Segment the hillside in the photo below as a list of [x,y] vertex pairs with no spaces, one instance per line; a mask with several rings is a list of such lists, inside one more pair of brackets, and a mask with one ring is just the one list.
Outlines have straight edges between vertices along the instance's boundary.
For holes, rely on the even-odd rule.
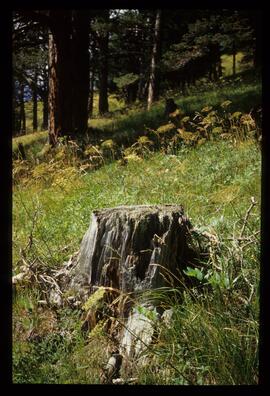
[[[26,160],[14,159],[13,182],[13,275],[20,274],[24,265],[34,268],[35,277],[18,283],[14,294],[13,323],[14,346],[13,351],[13,381],[19,383],[100,383],[100,370],[107,361],[107,352],[110,342],[101,324],[85,336],[80,330],[85,312],[81,306],[73,308],[67,303],[60,308],[47,304],[40,275],[51,269],[56,270],[78,249],[83,236],[89,225],[91,212],[95,209],[122,205],[175,203],[183,205],[186,213],[198,233],[207,233],[216,237],[217,244],[211,244],[209,261],[188,276],[199,279],[199,287],[185,291],[181,306],[177,298],[181,285],[172,285],[170,292],[156,291],[156,298],[164,305],[174,309],[175,317],[169,330],[161,331],[159,339],[146,352],[152,363],[138,370],[132,361],[122,372],[122,378],[136,377],[137,384],[256,384],[258,380],[259,272],[259,251],[261,168],[260,146],[254,137],[253,129],[245,129],[249,124],[243,124],[243,115],[260,104],[260,83],[242,83],[238,81],[230,85],[201,92],[196,91],[185,97],[173,96],[183,113],[181,117],[195,116],[195,111],[206,117],[216,109],[208,138],[199,138],[194,142],[191,135],[183,135],[175,145],[174,136],[161,135],[159,128],[169,126],[164,119],[164,97],[148,113],[137,106],[127,109],[124,114],[112,114],[106,118],[90,120],[89,124],[95,132],[95,141],[90,141],[82,149],[74,142],[63,142],[54,152],[42,151],[45,134],[37,133],[35,138],[26,144]],[[219,129],[225,119],[231,121],[231,132],[224,137]],[[31,137],[27,136],[14,139],[14,144]],[[195,124],[192,136],[198,132],[199,123]],[[125,141],[123,148],[117,144],[117,139]]]

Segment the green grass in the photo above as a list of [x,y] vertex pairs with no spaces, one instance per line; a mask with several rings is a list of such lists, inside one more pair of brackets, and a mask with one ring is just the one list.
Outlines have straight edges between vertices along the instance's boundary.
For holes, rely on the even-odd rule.
[[37,154],[38,151],[40,151],[46,142],[48,138],[48,132],[46,131],[42,131],[38,132],[32,133],[17,137],[12,139],[12,149],[13,153],[15,156],[18,151],[18,147],[19,143],[23,144],[27,156],[28,153],[28,156],[32,154],[33,155]]
[[[235,82],[224,82],[207,84],[200,92],[197,87],[192,89],[187,96],[181,96],[175,92],[172,96],[177,104],[186,115],[199,111],[206,105],[217,107],[226,100],[232,101],[231,111],[238,111],[247,112],[261,103],[261,86],[260,82],[241,82],[240,75]],[[126,114],[118,115],[112,118],[99,118],[88,121],[91,127],[100,129],[101,131],[110,136],[113,134],[116,141],[125,140],[131,143],[148,128],[154,129],[164,123],[164,115],[165,101],[162,99],[155,103],[150,111],[143,111],[142,108],[134,108],[129,110]]]
[[[233,385],[256,384],[258,380],[258,315],[247,311],[245,306],[238,297],[236,290],[228,291],[223,289],[219,292],[209,293],[204,293],[196,297],[187,291],[180,305],[168,299],[168,292],[163,292],[162,301],[167,301],[169,308],[173,307],[174,314],[171,327],[163,327],[159,338],[149,351],[150,358],[147,366],[138,370],[138,374],[143,384],[208,385]],[[258,303],[258,296],[253,301],[253,309]],[[163,367],[157,375],[156,366]]]
[[[253,143],[249,142],[234,146],[227,142],[210,142],[198,148],[182,150],[175,156],[155,153],[140,161],[130,162],[124,168],[116,163],[108,164],[93,172],[72,179],[69,170],[62,172],[59,186],[56,182],[59,175],[50,180],[40,179],[25,185],[20,185],[14,189],[13,208],[14,273],[16,271],[16,263],[20,258],[20,249],[26,246],[29,234],[33,232],[33,246],[28,255],[29,259],[39,257],[46,265],[59,266],[74,251],[78,249],[82,238],[88,226],[92,210],[116,205],[182,203],[194,226],[203,227],[222,237],[230,236],[235,225],[240,221],[249,205],[251,195],[260,203],[260,152]],[[245,350],[245,344],[241,343],[241,331],[245,331],[245,326],[240,329],[238,334],[230,312],[226,313],[222,304],[216,300],[207,307],[198,302],[194,303],[187,300],[175,326],[186,326],[191,338],[183,343],[175,329],[174,336],[174,343],[179,346],[179,354],[187,341],[192,352],[189,361],[197,370],[194,381],[216,383],[254,383],[254,378],[248,378],[256,372],[256,363],[247,361],[256,358],[248,355],[250,349]],[[29,343],[25,352],[25,341],[20,339],[20,333],[14,333],[16,347],[14,351],[15,367],[14,375],[15,381],[64,383],[77,382],[95,382],[99,380],[86,374],[94,363],[91,357],[85,358],[89,346],[82,343],[78,332],[72,336],[73,344],[65,352],[60,348],[67,348],[66,342],[62,345],[56,346],[56,352],[51,352],[51,338],[46,336],[41,345]],[[213,350],[208,351],[209,341],[204,340],[204,333],[220,350],[223,359],[217,367]],[[247,368],[246,375],[233,371],[242,360],[252,366],[252,370]],[[254,231],[259,229],[259,217],[260,213],[258,205],[250,226]],[[140,373],[141,382],[145,384],[158,379],[149,372]],[[209,366],[208,375],[199,375],[206,361]],[[188,326],[196,312],[201,312],[196,322]],[[249,322],[253,334],[256,328],[256,318]],[[258,279],[258,263],[254,260],[249,263],[256,270]],[[233,329],[219,335],[222,325]],[[172,372],[170,379],[169,383],[177,383],[177,377]],[[33,311],[37,310],[37,299],[32,297]],[[26,329],[36,325],[26,321],[23,325]],[[39,361],[38,369],[32,370],[30,365]],[[76,371],[77,363],[82,367],[77,375],[71,374]],[[237,307],[232,306],[232,315],[237,314]],[[215,310],[219,311],[217,317],[211,316]],[[33,218],[36,212],[36,221],[33,229]],[[197,352],[199,340],[201,344],[199,355]],[[232,369],[224,365],[231,361]],[[203,358],[207,352],[212,359]],[[228,344],[234,342],[235,350]],[[39,354],[42,347],[43,354]]]
[[[31,220],[26,212],[33,213],[37,210],[40,235],[46,239],[49,245],[54,245],[53,250],[57,251],[72,242],[72,249],[78,243],[88,224],[91,212],[95,208],[109,207],[121,204],[133,205],[131,204],[178,203],[183,204],[188,215],[195,218],[196,224],[203,222],[209,224],[217,218],[226,215],[227,221],[231,221],[230,227],[235,220],[235,215],[231,209],[231,205],[237,205],[237,210],[241,212],[247,206],[251,195],[256,195],[259,200],[260,186],[260,155],[258,150],[254,145],[247,142],[235,147],[226,142],[207,144],[201,147],[173,156],[157,153],[152,155],[147,159],[128,163],[125,167],[120,166],[115,162],[105,166],[96,171],[78,178],[76,171],[69,168],[56,172],[51,180],[47,181],[42,175],[37,179],[32,179],[32,185],[15,189],[13,198],[14,212],[14,230],[24,234],[27,239],[26,229],[30,230]],[[223,228],[226,224],[225,219],[219,226]],[[37,245],[42,246],[41,239]],[[14,242],[17,243],[16,233]]]
[[[259,244],[254,242],[242,249],[235,243],[235,236],[240,234],[244,217],[253,196],[258,203],[250,216],[246,233],[251,235],[260,230],[261,154],[258,145],[252,140],[235,143],[220,140],[210,141],[195,148],[182,147],[172,155],[161,152],[146,153],[142,158],[134,156],[124,166],[116,161],[106,161],[102,167],[91,171],[83,171],[74,157],[63,156],[60,148],[53,161],[50,156],[36,165],[35,157],[46,137],[45,131],[12,140],[15,148],[21,138],[29,149],[28,161],[14,161],[13,215],[13,274],[20,272],[24,250],[27,262],[39,261],[44,268],[59,268],[69,255],[78,250],[84,234],[88,228],[92,210],[120,205],[177,203],[183,205],[186,213],[195,227],[217,235],[221,242],[220,251],[214,254],[206,267],[201,268],[203,275],[212,280],[211,287],[199,287],[196,294],[191,290],[186,290],[181,304],[168,293],[162,293],[162,304],[174,308],[174,319],[170,329],[161,330],[160,340],[149,349],[150,364],[146,367],[137,370],[135,362],[130,362],[140,384],[187,384],[186,378],[193,384],[256,384],[258,379]],[[41,290],[31,283],[31,287],[18,288],[14,295],[13,322],[13,382],[18,383],[99,383],[102,364],[107,363],[106,351],[108,340],[100,328],[85,339],[80,330],[82,319],[80,310],[67,308],[57,309],[39,305],[37,301],[43,298]],[[207,105],[218,105],[227,99],[232,100],[236,110],[244,109],[248,112],[253,105],[260,102],[260,83],[243,83],[238,83],[184,97],[176,97],[176,101],[186,113],[191,113]],[[163,121],[163,104],[161,99],[148,113],[134,107],[125,114],[116,117],[92,120],[108,135],[126,134],[127,141],[144,132],[146,126],[156,129]],[[173,295],[179,292],[176,288]]]
[[[201,83],[196,87],[191,88],[186,96],[182,96],[175,92],[171,94],[177,104],[185,114],[192,114],[196,111],[200,111],[206,105],[217,107],[226,100],[232,100],[231,111],[237,111],[248,112],[261,103],[261,82],[257,79],[249,79],[250,72],[247,76],[239,74],[236,78],[229,80],[225,78],[216,83]],[[123,109],[124,105],[122,101],[118,101],[113,94],[109,96],[109,103],[112,113],[104,117],[98,117],[97,108],[98,95],[94,94],[94,109],[93,118],[88,121],[89,127],[94,129],[101,139],[112,138],[118,142],[123,142],[128,145],[134,143],[138,136],[143,135],[148,128],[156,129],[165,121],[164,116],[164,108],[165,104],[163,99],[155,103],[150,111],[143,110],[142,106],[137,104],[131,108],[125,110],[123,114],[113,114],[115,110]],[[29,156],[33,156],[39,151],[46,140],[46,131],[31,134],[13,139],[13,152],[16,152],[19,140],[26,146],[26,154],[30,149]],[[27,126],[30,122],[31,113],[27,112]],[[29,109],[31,104],[27,103]]]

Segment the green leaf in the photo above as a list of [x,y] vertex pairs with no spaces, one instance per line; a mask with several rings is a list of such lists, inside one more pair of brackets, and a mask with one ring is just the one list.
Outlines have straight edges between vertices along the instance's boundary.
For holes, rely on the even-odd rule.
[[192,269],[194,268],[187,267],[187,270],[184,270],[184,272],[187,276],[194,277],[201,281],[203,279],[203,275],[202,271],[197,268]]

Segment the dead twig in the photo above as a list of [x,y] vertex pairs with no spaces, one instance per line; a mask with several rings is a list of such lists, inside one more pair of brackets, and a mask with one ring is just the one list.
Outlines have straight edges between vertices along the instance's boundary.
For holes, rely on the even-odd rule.
[[251,204],[246,213],[244,218],[244,222],[242,228],[240,232],[240,238],[242,238],[245,231],[246,226],[252,209],[257,205],[257,202],[256,202],[254,197],[251,197]]

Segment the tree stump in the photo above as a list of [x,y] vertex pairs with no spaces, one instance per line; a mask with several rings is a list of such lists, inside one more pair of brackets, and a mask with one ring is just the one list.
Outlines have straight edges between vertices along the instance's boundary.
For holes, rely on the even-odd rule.
[[179,272],[187,266],[191,252],[187,242],[188,231],[190,224],[184,213],[182,206],[178,205],[141,205],[137,206],[121,206],[112,208],[93,211],[91,224],[82,241],[76,269],[76,274],[73,280],[73,285],[78,284],[89,285],[90,293],[98,286],[112,287],[124,292],[133,292],[156,288],[163,286],[168,272],[179,276]]

